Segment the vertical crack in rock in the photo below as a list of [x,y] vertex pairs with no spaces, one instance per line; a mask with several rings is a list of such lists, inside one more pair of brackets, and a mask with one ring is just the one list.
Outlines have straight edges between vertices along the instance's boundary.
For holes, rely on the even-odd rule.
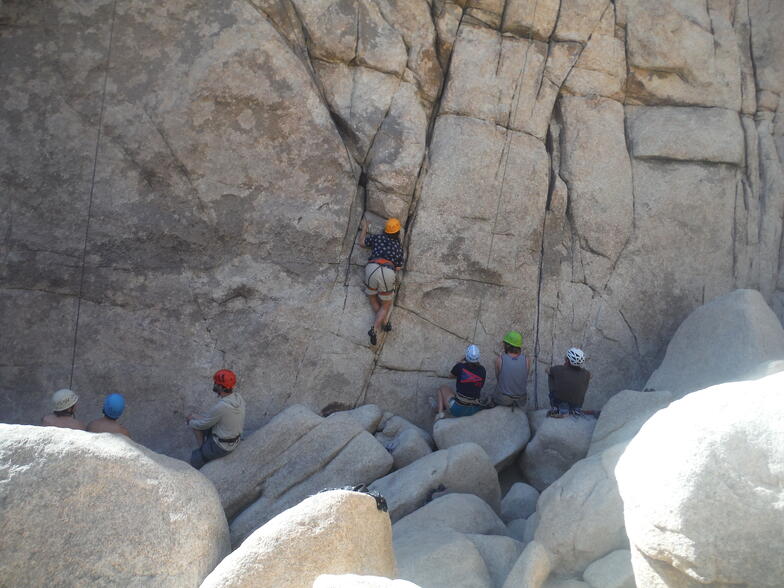
[[104,69],[104,76],[102,90],[96,142],[94,154],[89,197],[83,244],[78,295],[73,339],[71,368],[69,378],[69,388],[73,386],[77,349],[81,304],[85,278],[86,257],[92,211],[98,160],[101,141],[110,63],[116,18],[117,0],[113,0],[112,13],[109,35],[109,39]]
[[[428,165],[430,149],[436,122],[441,110],[441,105],[447,84],[448,85],[454,48],[454,43],[449,54],[446,66],[443,70],[442,77],[438,92],[433,102],[426,132],[424,154],[418,170],[413,192],[404,228],[403,243],[404,251],[409,252],[412,230],[415,221],[424,178]],[[381,333],[379,343],[373,357],[372,363],[368,371],[360,393],[353,406],[364,404],[367,396],[367,391],[380,359],[386,339],[386,333]],[[455,31],[455,40],[458,36],[466,13],[466,7],[461,7],[461,15]],[[405,276],[405,269],[400,275],[398,290],[402,289]],[[390,313],[390,320],[395,307],[399,307],[397,295]],[[438,44],[438,31],[433,17],[434,28],[436,32],[434,43]],[[439,325],[434,325],[442,329]]]

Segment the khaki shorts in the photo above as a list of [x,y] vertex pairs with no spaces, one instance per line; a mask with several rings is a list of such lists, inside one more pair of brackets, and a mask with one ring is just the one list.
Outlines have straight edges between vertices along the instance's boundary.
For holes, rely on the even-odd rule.
[[378,295],[380,300],[386,301],[394,299],[395,279],[395,271],[391,267],[374,263],[368,263],[365,268],[365,293],[368,295]]

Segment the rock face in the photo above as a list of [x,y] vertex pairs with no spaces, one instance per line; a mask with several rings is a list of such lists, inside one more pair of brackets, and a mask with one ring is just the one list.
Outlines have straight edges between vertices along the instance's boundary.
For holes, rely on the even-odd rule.
[[197,586],[230,550],[227,523],[214,488],[203,476],[181,461],[156,454],[119,435],[89,433],[59,428],[0,425],[0,497],[3,532],[0,542],[3,584],[22,586],[47,585],[56,577],[71,585],[118,585]]
[[338,490],[317,494],[279,515],[255,532],[215,568],[202,584],[202,588],[221,587],[274,587],[285,586],[310,588],[318,576],[325,574],[353,574],[392,577],[395,573],[395,561],[392,549],[392,531],[388,514],[378,509],[374,497],[361,493]]
[[[288,406],[300,403],[319,413],[373,403],[428,429],[431,397],[468,341],[489,352],[511,326],[523,332],[525,352],[535,359],[529,390],[531,408],[547,406],[546,369],[575,344],[588,351],[592,380],[585,407],[598,408],[620,388],[643,388],[676,328],[695,307],[738,288],[756,288],[779,316],[784,316],[784,281],[779,270],[784,203],[782,74],[784,6],[774,0],[623,0],[521,0],[469,2],[410,0],[288,0],[219,4],[172,0],[153,8],[141,1],[86,0],[78,3],[5,2],[0,9],[0,194],[0,252],[0,420],[38,423],[51,391],[71,384],[81,394],[80,417],[94,419],[106,391],[123,392],[129,401],[125,421],[135,438],[155,449],[183,457],[193,441],[182,416],[212,401],[208,377],[221,366],[237,370],[248,405],[247,431],[254,431]],[[371,348],[365,335],[372,315],[360,285],[365,253],[351,243],[364,207],[378,232],[382,215],[403,220],[408,258],[393,312],[394,329]]]
[[784,573],[781,530],[784,525],[781,490],[784,480],[781,465],[784,461],[784,407],[780,399],[784,374],[776,374],[754,382],[727,383],[690,394],[653,416],[631,442],[619,462],[616,471],[623,504],[626,529],[632,546],[632,563],[637,584],[647,586],[736,585],[779,586]]
[[679,327],[668,346],[664,360],[647,382],[646,388],[671,391],[678,396],[719,383],[743,379],[749,375],[764,361],[784,359],[784,330],[773,312],[767,305],[759,292],[748,290],[739,290],[716,299],[694,311]]

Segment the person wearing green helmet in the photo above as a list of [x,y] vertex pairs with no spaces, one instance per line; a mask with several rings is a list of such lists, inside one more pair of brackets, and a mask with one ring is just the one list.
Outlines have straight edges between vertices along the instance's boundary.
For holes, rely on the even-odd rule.
[[496,357],[495,370],[497,382],[496,388],[491,397],[491,402],[493,406],[517,407],[525,410],[527,406],[527,383],[532,361],[522,351],[523,337],[518,331],[508,331],[504,336],[502,341],[504,352]]

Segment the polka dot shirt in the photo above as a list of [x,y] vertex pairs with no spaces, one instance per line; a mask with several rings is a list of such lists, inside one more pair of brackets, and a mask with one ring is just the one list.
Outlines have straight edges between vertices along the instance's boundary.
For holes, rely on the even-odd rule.
[[385,234],[377,235],[366,235],[365,240],[365,245],[372,248],[369,260],[380,258],[391,261],[397,267],[402,267],[404,259],[402,247],[398,239],[395,239]]

